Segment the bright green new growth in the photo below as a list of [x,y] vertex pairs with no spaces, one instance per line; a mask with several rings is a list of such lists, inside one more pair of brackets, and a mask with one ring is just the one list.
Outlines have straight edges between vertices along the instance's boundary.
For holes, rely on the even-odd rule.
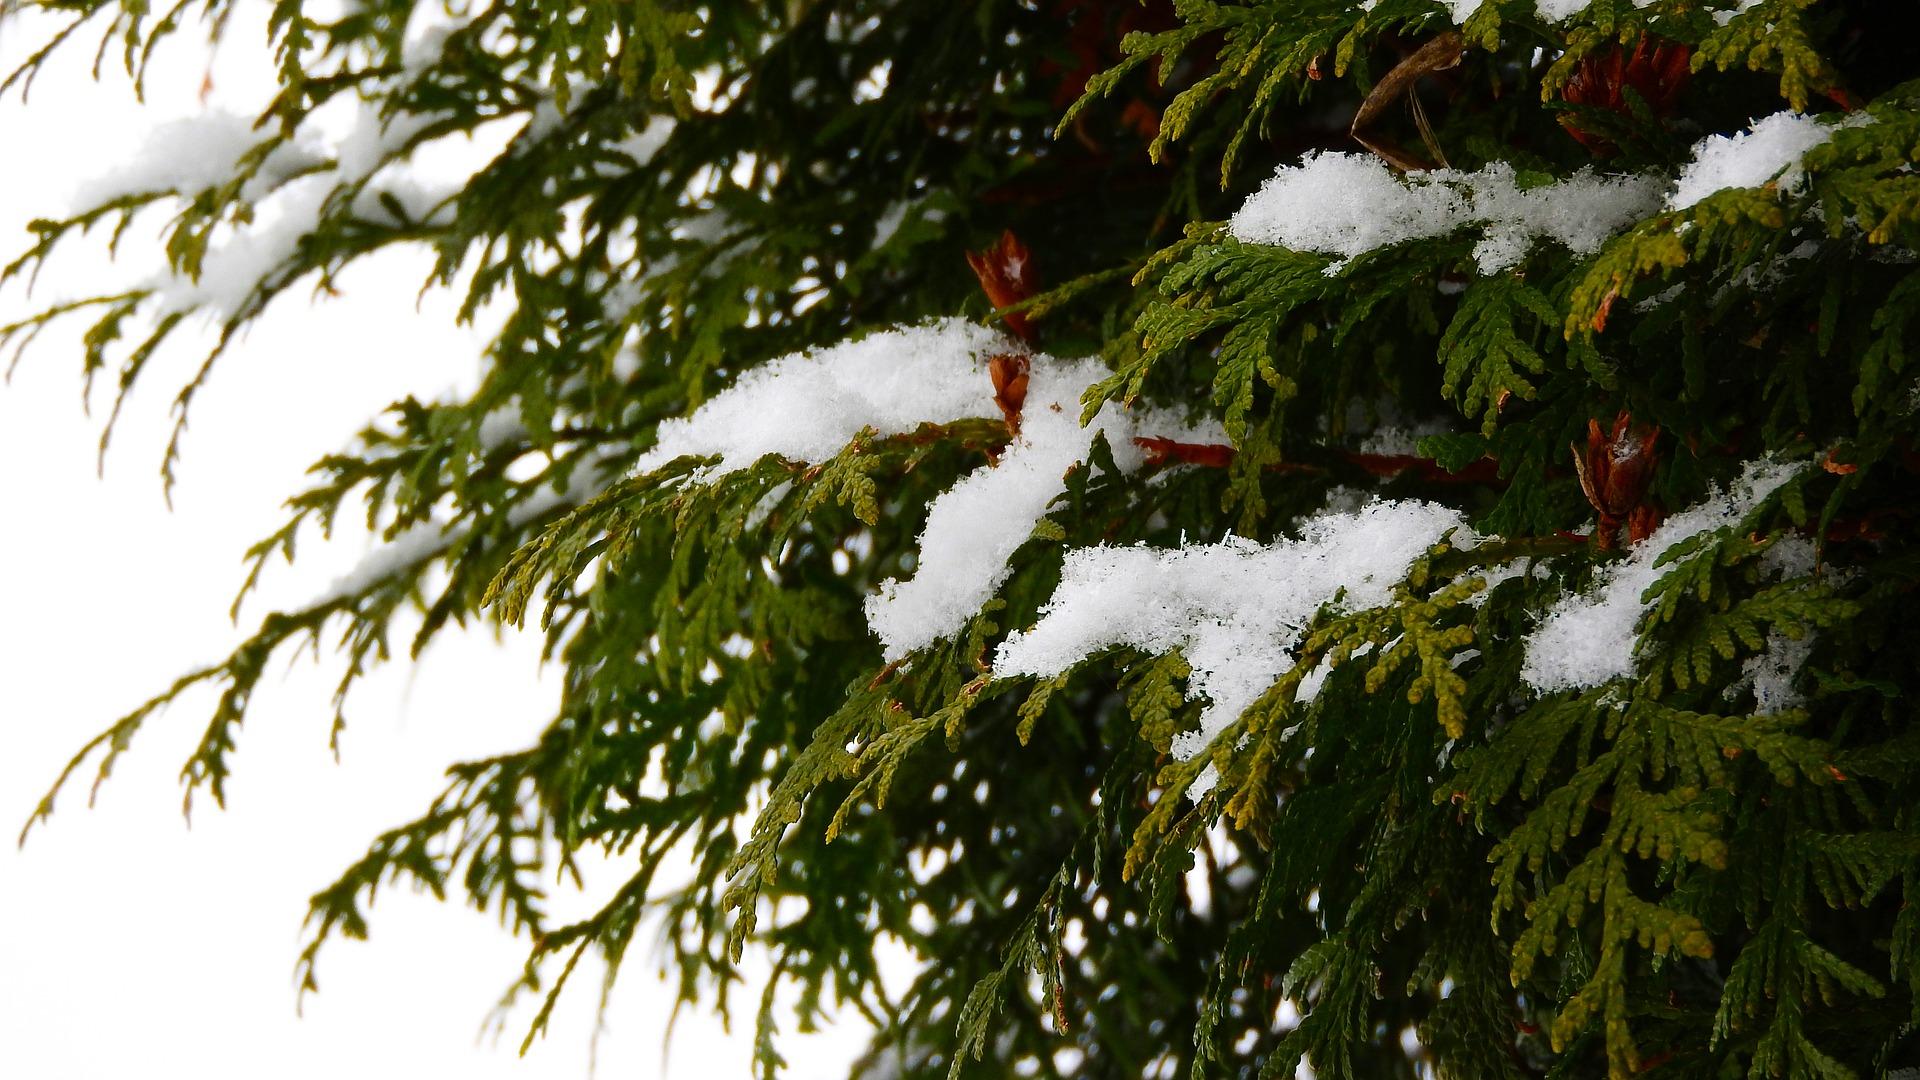
[[[653,917],[687,1000],[722,1004],[749,949],[799,989],[803,1025],[854,1008],[879,1028],[866,1076],[1231,1076],[1410,1077],[1888,1077],[1920,1064],[1920,678],[1913,341],[1920,304],[1920,62],[1899,5],[1878,0],[1597,0],[1558,22],[1530,0],[1267,0],[702,3],[521,0],[461,6],[277,1],[270,26],[282,82],[222,181],[126,192],[71,217],[45,221],[0,282],[28,279],[53,249],[163,213],[173,280],[82,298],[0,331],[23,346],[49,321],[91,317],[82,366],[127,390],[190,314],[211,314],[220,344],[178,398],[180,420],[230,343],[274,301],[391,246],[431,247],[437,287],[509,308],[480,387],[463,401],[396,403],[290,501],[287,525],[255,546],[248,580],[347,513],[364,512],[391,551],[336,593],[268,618],[234,655],[186,677],[85,747],[67,772],[106,771],[164,705],[199,683],[221,693],[183,782],[221,800],[236,728],[272,655],[338,643],[349,663],[336,708],[365,669],[469,619],[537,622],[565,676],[560,710],[525,751],[452,766],[446,792],[313,898],[303,985],[328,939],[367,936],[375,890],[402,882],[493,911],[530,940],[531,1040],[583,954],[600,953],[612,980]],[[927,504],[1011,439],[985,378],[977,417],[888,437],[870,429],[823,462],[769,459],[706,483],[696,459],[633,475],[657,432],[771,358],[938,316],[1000,317],[1024,311],[1047,354],[1103,357],[1113,371],[1082,403],[1153,403],[1220,420],[1232,446],[1163,445],[1129,474],[1102,440],[1019,550],[995,599],[941,643],[887,666],[861,607],[881,581],[910,575]],[[1199,718],[1193,655],[1110,648],[1049,679],[994,677],[997,643],[1038,619],[1070,550],[1288,539],[1314,514],[1378,494],[1457,506],[1472,525],[1426,550],[1384,605],[1322,607],[1272,686],[1195,757],[1174,752]],[[1238,240],[1225,223],[1266,176],[1312,151],[1360,152],[1347,123],[1406,55],[1453,31],[1463,52],[1382,113],[1390,138],[1464,171],[1501,161],[1542,183],[1592,169],[1674,177],[1701,140],[1787,109],[1828,114],[1832,137],[1803,157],[1804,180],[1737,186],[1644,218],[1585,255],[1542,243],[1506,273],[1476,273],[1473,229],[1380,247],[1348,260]],[[1696,505],[1765,456],[1801,469],[1726,526],[1669,538],[1633,629],[1631,675],[1545,694],[1527,681],[1528,638],[1569,596],[1604,590],[1655,517]],[[69,21],[49,50],[92,46],[133,74],[196,19],[224,34],[231,0],[67,0],[30,5]],[[307,191],[312,220],[246,281],[222,280],[220,252],[267,201]],[[1045,287],[996,312],[964,260],[1010,229],[1031,251]],[[420,193],[397,182],[416,150],[471,132],[506,149],[463,183]],[[546,897],[589,852],[627,868],[627,881],[582,922],[555,924]],[[299,159],[304,121],[331,102],[361,102],[372,156]],[[1631,470],[1616,415],[1658,432],[1645,485],[1601,479],[1591,505],[1574,468]],[[884,994],[873,952],[889,934],[929,961],[903,995]],[[1684,85],[1627,64],[1652,46],[1683,48]],[[771,989],[759,1008],[764,1072],[781,1070]],[[692,886],[665,892],[655,878],[680,851],[696,853]],[[1593,522],[1602,508],[1628,523],[1615,551]]]

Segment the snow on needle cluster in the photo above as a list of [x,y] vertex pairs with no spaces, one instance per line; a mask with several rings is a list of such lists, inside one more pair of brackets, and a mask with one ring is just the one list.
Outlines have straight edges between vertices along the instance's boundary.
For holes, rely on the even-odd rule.
[[[827,461],[865,431],[882,436],[909,434],[920,426],[988,416],[994,408],[991,361],[1023,347],[976,322],[952,318],[878,333],[820,351],[788,355],[751,370],[688,417],[661,425],[659,442],[636,466],[644,474],[680,457],[717,457],[691,479],[708,483],[771,455],[806,464]],[[988,601],[1006,576],[1008,561],[1065,486],[1067,471],[1088,459],[1095,437],[1105,435],[1117,467],[1130,472],[1146,461],[1134,438],[1148,433],[1195,441],[1217,441],[1224,437],[1214,425],[1191,426],[1155,409],[1126,410],[1109,403],[1085,427],[1079,423],[1079,403],[1087,388],[1109,373],[1096,359],[1065,360],[1032,355],[1019,434],[998,461],[975,470],[933,501],[920,541],[913,578],[887,581],[865,604],[868,621],[891,662],[955,632]]]
[[1662,558],[1679,543],[1741,521],[1759,504],[1800,472],[1802,464],[1774,459],[1763,459],[1749,463],[1731,487],[1668,519],[1622,561],[1603,566],[1591,591],[1568,596],[1554,606],[1527,639],[1521,677],[1536,692],[1549,693],[1594,687],[1634,673],[1634,652],[1641,620],[1648,606],[1644,596],[1663,572]]
[[[1511,164],[1496,161],[1474,172],[1446,169],[1400,174],[1375,156],[1346,153],[1311,153],[1296,165],[1284,165],[1231,217],[1229,230],[1242,241],[1337,256],[1326,272],[1337,275],[1354,258],[1404,242],[1448,236],[1467,228],[1480,233],[1471,254],[1480,275],[1497,274],[1517,267],[1537,242],[1548,239],[1577,255],[1593,254],[1609,237],[1662,209],[1685,210],[1718,191],[1774,184],[1787,191],[1799,184],[1804,154],[1827,142],[1838,125],[1785,110],[1754,122],[1746,132],[1702,137],[1676,179],[1654,174],[1603,175],[1584,168],[1565,178],[1527,184]],[[1866,123],[1863,113],[1841,124]]]
[[1472,253],[1481,274],[1495,274],[1519,264],[1535,241],[1549,238],[1576,254],[1591,254],[1603,240],[1657,208],[1660,183],[1649,177],[1604,177],[1587,171],[1546,184],[1523,188],[1513,166],[1499,161],[1470,174],[1445,168],[1401,177],[1375,156],[1343,153],[1310,154],[1297,166],[1284,166],[1232,217],[1229,229],[1240,240],[1340,256],[1327,272],[1336,274],[1347,260],[1394,244],[1449,235],[1472,224],[1484,230]]
[[1205,702],[1198,729],[1177,736],[1173,751],[1183,759],[1198,754],[1293,665],[1294,649],[1318,612],[1330,606],[1351,610],[1384,605],[1416,559],[1465,523],[1455,509],[1421,501],[1375,501],[1355,511],[1325,513],[1302,522],[1299,537],[1264,545],[1242,538],[1163,551],[1139,546],[1080,549],[1068,554],[1059,586],[1032,629],[1011,633],[995,653],[995,674],[1053,677],[1106,649],[1127,645],[1157,655],[1178,650],[1192,669],[1186,693]]

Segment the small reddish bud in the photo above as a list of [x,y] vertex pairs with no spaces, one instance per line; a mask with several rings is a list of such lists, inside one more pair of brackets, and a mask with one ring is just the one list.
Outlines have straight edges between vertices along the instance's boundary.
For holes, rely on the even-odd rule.
[[994,400],[1004,418],[1010,433],[1015,437],[1019,436],[1022,411],[1027,393],[1031,363],[1030,358],[1019,354],[998,354],[989,359],[988,368],[994,389]]
[[[967,260],[989,300],[996,309],[1005,308],[1030,298],[1037,293],[1037,278],[1032,265],[1030,252],[1011,230],[1006,230],[992,247],[980,252],[967,252]],[[1032,330],[1026,314],[1015,312],[1003,316],[1008,329],[1023,340],[1032,340]]]
[[[1625,92],[1631,88],[1657,117],[1671,114],[1691,77],[1691,47],[1643,34],[1630,52],[1618,44],[1583,58],[1561,91],[1562,101],[1603,109],[1626,117],[1633,113]],[[1572,137],[1597,155],[1610,156],[1619,150],[1611,141],[1582,129],[1575,116],[1563,115],[1560,122]]]
[[1653,451],[1661,429],[1657,427],[1635,429],[1629,413],[1624,410],[1617,415],[1610,431],[1603,431],[1598,420],[1590,420],[1586,450],[1576,445],[1571,448],[1576,471],[1583,492],[1600,518],[1594,535],[1599,549],[1612,550],[1617,546],[1617,534],[1623,524],[1632,524],[1631,540],[1644,539],[1658,523],[1658,511],[1642,506],[1659,457]]

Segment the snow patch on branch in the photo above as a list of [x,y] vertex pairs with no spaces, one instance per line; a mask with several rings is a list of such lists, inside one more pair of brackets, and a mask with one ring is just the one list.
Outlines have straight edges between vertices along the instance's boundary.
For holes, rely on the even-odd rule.
[[1042,356],[1033,359],[1020,434],[994,466],[977,469],[932,502],[921,538],[912,579],[887,581],[865,604],[870,627],[880,639],[889,662],[955,633],[993,596],[1010,572],[1009,560],[1028,539],[1051,503],[1065,491],[1068,473],[1089,460],[1096,435],[1105,435],[1117,468],[1130,474],[1146,460],[1133,438],[1148,432],[1207,442],[1225,441],[1225,433],[1213,424],[1203,431],[1151,411],[1128,412],[1108,403],[1085,428],[1078,422],[1081,395],[1109,372],[1097,359],[1062,361]]
[[452,13],[431,3],[417,6],[409,15],[409,23],[405,31],[400,61],[404,79],[415,79],[442,60],[447,43],[453,35],[471,25],[472,17],[466,13]]
[[866,428],[885,436],[907,434],[922,426],[993,414],[992,392],[986,362],[993,354],[1018,351],[1016,346],[998,332],[965,319],[951,318],[911,327],[891,329],[817,351],[790,354],[742,373],[735,384],[702,404],[691,416],[661,423],[657,445],[637,462],[636,471],[645,474],[683,456],[720,457],[697,476],[704,483],[749,467],[769,454],[811,464],[832,458]]
[[1176,736],[1172,751],[1183,760],[1196,756],[1294,665],[1296,647],[1323,606],[1355,611],[1386,604],[1414,561],[1449,533],[1463,528],[1463,515],[1450,507],[1417,501],[1376,501],[1354,512],[1328,512],[1303,522],[1299,538],[1263,545],[1241,538],[1168,550],[1133,547],[1095,547],[1068,553],[1058,588],[1032,629],[1011,633],[995,653],[995,675],[1053,677],[1106,649],[1124,645],[1160,655],[1178,649],[1192,670],[1187,689],[1189,699],[1206,699],[1198,729]]
[[1807,153],[1828,142],[1838,128],[1872,122],[1864,112],[1833,126],[1789,109],[1753,122],[1745,132],[1707,136],[1694,144],[1691,161],[1683,168],[1666,206],[1672,210],[1686,209],[1723,190],[1760,187],[1772,182],[1782,191],[1795,192],[1804,180],[1802,161]]
[[611,144],[608,149],[619,152],[629,158],[635,167],[645,167],[671,137],[677,125],[673,116],[653,116],[648,119],[645,126],[617,142]]
[[268,283],[274,271],[296,256],[300,239],[312,231],[321,214],[327,192],[317,180],[307,179],[290,186],[283,197],[262,208],[252,223],[207,246],[196,275],[169,271],[152,283],[161,315],[183,313],[197,309],[222,322],[242,312]]
[[[1535,10],[1542,19],[1550,23],[1563,22],[1590,7],[1593,0],[1535,0]],[[1483,6],[1484,0],[1435,0],[1447,10],[1454,25],[1461,25]],[[1759,4],[1762,0],[1735,0],[1730,8],[1710,12],[1717,24],[1724,26],[1734,18]],[[1631,0],[1634,7],[1643,9],[1652,5],[1655,0]],[[1360,8],[1370,10],[1378,0],[1361,0]]]
[[[398,575],[409,575],[467,540],[475,524],[470,521],[454,523],[427,521],[403,529],[374,548],[354,566],[307,602],[305,611],[349,600]],[[531,494],[508,508],[504,516],[509,527],[522,528],[555,510],[577,505],[603,490],[614,477],[610,464],[616,448],[605,448],[582,461],[573,470],[564,486],[558,489],[551,483],[543,483]]]
[[[254,121],[230,111],[214,109],[201,114],[160,123],[149,130],[138,149],[114,171],[76,184],[68,202],[72,212],[82,212],[128,196],[174,194],[187,197],[232,181],[247,154],[274,137],[270,129],[263,131]],[[249,202],[260,201],[302,172],[327,164],[324,149],[311,131],[303,128],[296,136],[274,145],[241,188],[241,196]]]
[[1472,226],[1482,233],[1472,252],[1481,275],[1499,274],[1518,265],[1537,241],[1552,240],[1578,256],[1592,253],[1611,236],[1662,209],[1685,210],[1719,191],[1772,185],[1792,193],[1804,183],[1804,155],[1829,141],[1838,129],[1873,122],[1865,112],[1833,124],[1788,110],[1754,121],[1746,132],[1707,136],[1694,144],[1692,157],[1672,183],[1656,175],[1599,175],[1585,168],[1564,179],[1526,187],[1511,164],[1496,161],[1474,172],[1444,169],[1401,175],[1371,155],[1325,152],[1309,154],[1297,165],[1281,167],[1231,218],[1228,230],[1239,240],[1337,256],[1326,272],[1336,275],[1352,258],[1408,241],[1438,238]]
[[1640,621],[1648,606],[1641,598],[1671,567],[1655,565],[1671,548],[1695,536],[1738,523],[1777,489],[1800,472],[1801,464],[1765,458],[1749,463],[1727,492],[1714,491],[1702,502],[1667,519],[1647,540],[1635,546],[1628,558],[1600,569],[1590,592],[1568,595],[1555,605],[1526,640],[1521,679],[1542,694],[1590,688],[1634,674],[1634,651]]
[[138,149],[113,172],[81,182],[72,191],[70,205],[76,211],[89,209],[126,196],[174,191],[192,193],[229,181],[239,159],[256,144],[256,134],[246,117],[217,109],[206,114],[164,122],[150,129]]
[[[921,426],[996,415],[989,358],[1022,350],[998,332],[960,318],[885,331],[829,348],[788,355],[742,373],[737,382],[686,417],[661,424],[658,445],[640,459],[635,470],[644,475],[680,457],[718,457],[691,478],[708,484],[773,454],[794,462],[815,463],[831,459],[865,430],[886,437],[911,433]],[[1150,410],[1125,411],[1110,403],[1085,428],[1079,423],[1081,395],[1109,372],[1097,359],[1064,360],[1033,355],[1019,434],[996,463],[965,476],[931,503],[911,579],[886,581],[866,603],[866,615],[890,662],[958,632],[1006,580],[1009,561],[1065,487],[1068,472],[1089,459],[1095,437],[1105,434],[1117,468],[1131,472],[1145,461],[1133,437],[1144,432],[1210,442],[1226,440],[1217,422],[1195,427]]]
[[1360,154],[1310,153],[1298,166],[1283,166],[1231,218],[1229,230],[1239,240],[1340,256],[1328,272],[1337,273],[1346,260],[1399,243],[1448,235],[1467,226],[1480,226],[1483,234],[1473,251],[1480,274],[1496,274],[1516,266],[1535,242],[1549,238],[1577,254],[1589,254],[1610,236],[1657,209],[1662,182],[1643,176],[1600,176],[1584,169],[1564,180],[1523,188],[1512,165],[1496,161],[1473,173],[1442,169],[1400,177],[1378,158]]
[[[364,102],[347,132],[331,143],[306,124],[290,139],[274,147],[241,189],[241,198],[257,205],[254,220],[221,229],[208,246],[195,273],[168,272],[150,283],[162,315],[200,309],[218,322],[235,318],[275,283],[274,274],[291,268],[303,239],[314,232],[344,191],[353,191],[348,210],[367,221],[393,223],[394,207],[414,221],[437,219],[457,184],[424,184],[397,159],[417,136],[446,117],[442,114],[403,113],[383,118]],[[158,129],[132,166],[82,189],[97,200],[163,189],[185,195],[228,179],[252,145],[244,122],[225,114],[212,113]]]
[[1793,685],[1811,656],[1816,643],[1816,634],[1806,630],[1796,639],[1775,628],[1768,633],[1763,651],[1744,660],[1740,679],[1728,687],[1724,697],[1730,701],[1737,700],[1741,694],[1750,691],[1754,698],[1756,714],[1770,717],[1805,705],[1805,696]]

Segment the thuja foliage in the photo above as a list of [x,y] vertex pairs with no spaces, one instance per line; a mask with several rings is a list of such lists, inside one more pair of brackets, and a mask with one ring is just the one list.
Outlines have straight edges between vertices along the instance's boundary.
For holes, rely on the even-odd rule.
[[[435,287],[508,311],[478,389],[460,400],[396,402],[290,500],[285,526],[256,545],[249,577],[350,512],[391,540],[367,570],[307,607],[271,613],[232,656],[187,675],[85,747],[68,773],[105,771],[173,698],[208,685],[218,701],[182,780],[218,801],[251,696],[270,658],[309,643],[346,654],[346,679],[472,620],[536,624],[566,676],[558,711],[524,751],[451,766],[446,792],[315,895],[301,977],[313,988],[327,941],[367,935],[376,891],[401,884],[498,912],[532,943],[523,973],[532,1039],[582,955],[599,954],[611,981],[655,917],[685,998],[722,1004],[748,951],[769,957],[808,1025],[857,1011],[878,1029],[863,1075],[1259,1076],[1382,1077],[1886,1077],[1920,1064],[1920,728],[1916,727],[1914,340],[1920,305],[1920,51],[1895,0],[1376,1],[880,0],[505,0],[452,5],[276,0],[267,29],[281,77],[221,176],[160,175],[71,216],[42,221],[6,279],[28,278],[49,252],[160,219],[173,278],[74,300],[0,332],[24,342],[52,320],[87,320],[83,370],[130,387],[189,319],[211,317],[218,344],[179,396],[179,416],[247,325],[392,246],[432,250]],[[1156,404],[1223,422],[1227,444],[1164,442],[1131,474],[1100,444],[1015,556],[994,600],[936,645],[888,664],[861,611],[880,581],[908,574],[930,500],[1008,447],[1019,395],[982,380],[978,419],[856,439],[826,462],[763,461],[708,483],[697,458],[635,472],[658,431],[772,357],[955,313],[1021,327],[1051,356],[1100,355],[1113,372],[1083,403]],[[1110,648],[1049,679],[995,674],[996,643],[1040,618],[1072,550],[1282,540],[1328,503],[1380,495],[1457,506],[1469,524],[1419,558],[1382,607],[1323,606],[1274,685],[1195,757],[1171,752],[1200,714],[1182,653]],[[1523,190],[1592,170],[1672,180],[1702,140],[1785,110],[1820,115],[1832,134],[1792,168],[1648,211],[1588,252],[1544,242],[1498,274],[1477,269],[1470,224],[1344,258],[1240,240],[1225,222],[1273,170],[1317,151],[1377,152],[1401,170],[1511,164]],[[229,34],[232,0],[57,0],[57,37],[11,79],[23,91],[45,56],[85,48],[136,78],[173,37]],[[1561,599],[1646,563],[1625,674],[1559,688],[1530,674],[1528,642]],[[1792,477],[1651,558],[1661,516],[1700,503],[1763,457]],[[556,924],[547,897],[589,856],[628,875],[590,918]],[[966,258],[1011,231],[1047,284],[989,298]],[[414,157],[469,136],[499,153],[444,190],[407,178]],[[890,935],[927,961],[903,992],[884,992],[873,948]],[[312,117],[359,108],[367,139],[331,149],[304,141]],[[759,1005],[761,1068],[782,1068],[771,991]],[[1418,423],[1418,449],[1387,446],[1391,427]],[[690,850],[691,885],[657,883]]]

